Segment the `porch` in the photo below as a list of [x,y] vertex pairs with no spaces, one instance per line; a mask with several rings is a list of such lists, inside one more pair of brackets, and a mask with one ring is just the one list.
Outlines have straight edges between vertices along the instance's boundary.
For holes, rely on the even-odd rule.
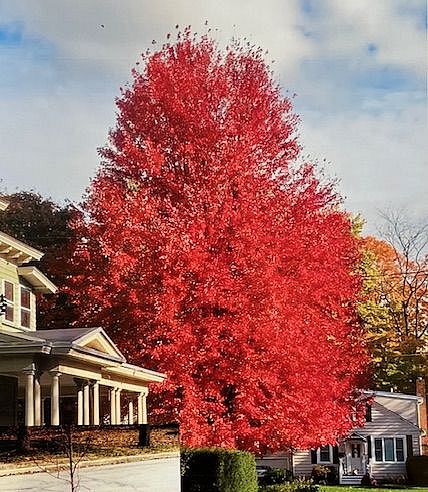
[[344,485],[360,485],[363,477],[367,473],[368,455],[368,448],[367,439],[363,436],[355,432],[339,445],[339,484]]
[[24,370],[21,374],[11,373],[6,376],[0,376],[1,410],[0,425],[17,425],[34,426],[71,424],[78,425],[96,425],[147,424],[147,403],[148,387],[111,380],[97,379],[98,374],[87,374],[83,378],[81,372],[73,368],[61,366],[57,370],[40,373],[36,368]]
[[57,426],[64,424],[82,426],[147,424],[147,397],[150,383],[160,383],[165,379],[165,375],[155,371],[128,364],[123,356],[101,328],[82,328],[84,329],[42,330],[30,333],[0,333],[0,426],[24,425],[28,427],[48,425]]

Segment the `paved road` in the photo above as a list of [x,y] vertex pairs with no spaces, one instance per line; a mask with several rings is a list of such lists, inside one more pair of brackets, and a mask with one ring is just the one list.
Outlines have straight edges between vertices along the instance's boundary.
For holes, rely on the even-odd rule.
[[[180,469],[179,458],[168,458],[113,465],[90,467],[81,469],[79,474],[80,478],[80,492],[87,492],[164,492],[180,492]],[[69,484],[62,480],[43,472],[32,474],[0,477],[0,492],[65,492],[70,490]]]

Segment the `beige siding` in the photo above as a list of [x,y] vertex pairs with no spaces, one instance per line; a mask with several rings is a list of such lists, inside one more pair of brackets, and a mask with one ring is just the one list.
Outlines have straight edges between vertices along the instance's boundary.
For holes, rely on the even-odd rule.
[[314,465],[311,462],[311,454],[310,450],[299,450],[294,453],[293,458],[293,472],[294,476],[303,476],[310,477],[311,475],[312,469]]
[[36,322],[37,313],[36,308],[36,297],[33,292],[32,294],[31,292],[30,299],[31,314],[30,321],[30,329],[34,331],[35,330],[37,329]]
[[4,293],[4,280],[8,281],[14,284],[14,323],[5,320],[3,316],[0,319],[0,326],[4,326],[6,328],[15,330],[18,325],[18,318],[19,314],[18,305],[17,301],[19,293],[17,286],[19,282],[16,265],[9,263],[2,259],[0,259],[0,289],[1,293]]
[[269,466],[272,468],[280,468],[284,469],[291,470],[291,459],[289,454],[285,453],[275,453],[270,455],[266,455],[261,458],[257,458],[256,461],[257,465]]
[[[4,280],[11,282],[14,286],[14,319],[13,323],[5,320],[3,316],[0,319],[0,328],[12,331],[16,331],[21,330],[20,323],[20,280],[17,271],[17,266],[2,259],[0,259],[0,293],[3,293],[3,284]],[[30,330],[36,330],[36,297],[33,292],[30,297],[31,314],[30,317]],[[30,287],[27,283],[25,287]],[[28,329],[23,328],[26,332]]]

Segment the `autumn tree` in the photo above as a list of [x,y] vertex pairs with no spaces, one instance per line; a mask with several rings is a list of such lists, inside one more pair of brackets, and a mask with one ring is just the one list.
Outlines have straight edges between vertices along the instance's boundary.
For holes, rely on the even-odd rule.
[[[10,194],[3,194],[4,199],[9,203],[8,208],[0,214],[0,230],[42,251],[44,255],[37,265],[60,289],[65,283],[68,260],[71,254],[70,243],[73,232],[69,224],[73,214],[73,208],[69,205],[62,206],[34,191],[23,191]],[[58,294],[42,295],[37,303],[38,311],[37,315],[39,327],[45,329],[64,327],[75,321],[76,317],[73,306],[66,293],[61,290]]]
[[356,302],[361,280],[354,272],[360,256],[348,215],[340,210],[339,198],[328,181],[320,181],[312,164],[298,164],[300,148],[296,138],[297,119],[258,50],[236,44],[222,52],[207,36],[197,40],[187,31],[155,52],[144,55],[142,68],[133,71],[133,81],[117,99],[117,123],[106,146],[99,151],[103,160],[84,203],[85,214],[75,224],[76,240],[71,290],[81,307],[81,323],[103,325],[132,361],[168,373],[168,379],[152,401],[152,417],[165,421],[179,419],[184,443],[192,445],[219,445],[262,451],[332,442],[354,425],[350,418],[366,362],[361,330],[356,320]]
[[391,213],[384,216],[386,225],[383,239],[368,237],[362,240],[362,262],[365,296],[359,310],[367,332],[367,336],[372,355],[374,386],[379,389],[388,389],[393,388],[399,391],[414,393],[416,377],[428,375],[427,369],[428,311],[428,261],[427,257],[428,235],[427,226],[411,224],[402,215]]

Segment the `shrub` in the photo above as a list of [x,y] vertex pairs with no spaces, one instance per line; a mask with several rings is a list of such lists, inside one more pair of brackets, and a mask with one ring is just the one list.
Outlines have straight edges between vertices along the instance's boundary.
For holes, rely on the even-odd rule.
[[336,467],[321,465],[315,465],[312,470],[311,477],[315,483],[324,485],[327,484],[333,484],[337,483],[337,471]]
[[296,479],[295,481],[283,484],[269,485],[265,486],[260,489],[261,492],[319,492],[319,485],[315,484],[312,480],[300,479]]
[[412,456],[407,458],[406,465],[407,473],[409,481],[412,485],[428,486],[428,456]]
[[259,480],[259,485],[269,485],[282,484],[290,480],[291,480],[291,471],[280,468],[273,468],[267,470],[263,476]]
[[257,492],[257,485],[256,466],[254,456],[247,452],[238,451],[219,448],[204,448],[200,449],[185,449],[181,451],[181,470],[182,492]]
[[361,486],[366,487],[375,487],[377,484],[376,480],[367,472],[362,478],[361,481]]

